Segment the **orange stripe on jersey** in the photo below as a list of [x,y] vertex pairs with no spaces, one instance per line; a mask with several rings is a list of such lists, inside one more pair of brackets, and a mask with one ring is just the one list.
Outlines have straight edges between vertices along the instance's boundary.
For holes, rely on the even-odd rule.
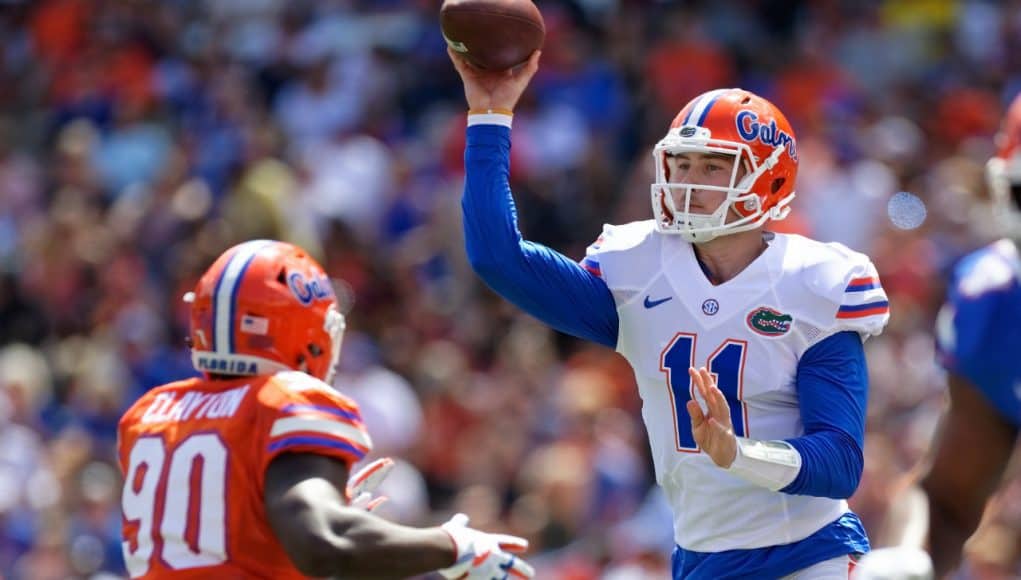
[[868,277],[863,277],[855,278],[850,281],[848,285],[856,285],[876,283],[879,280],[875,277],[871,276],[866,276]]
[[882,290],[882,287],[877,277],[860,277],[851,280],[845,289],[845,293],[853,293],[864,292],[876,289]]

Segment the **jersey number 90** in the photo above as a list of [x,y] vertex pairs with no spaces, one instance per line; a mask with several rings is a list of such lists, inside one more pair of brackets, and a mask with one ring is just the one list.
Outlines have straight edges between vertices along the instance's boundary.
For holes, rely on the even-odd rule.
[[[158,557],[171,569],[184,569],[217,565],[227,560],[225,520],[226,508],[227,448],[216,433],[196,433],[186,438],[169,453],[162,436],[144,436],[139,438],[131,449],[122,499],[122,513],[127,524],[137,526],[133,535],[122,542],[126,566],[131,577],[138,577],[148,573],[153,557]],[[169,454],[169,466],[165,465]]]

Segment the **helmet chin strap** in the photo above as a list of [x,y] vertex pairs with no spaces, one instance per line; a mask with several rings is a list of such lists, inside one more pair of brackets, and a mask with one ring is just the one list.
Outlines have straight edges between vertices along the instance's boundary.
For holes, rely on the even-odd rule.
[[[684,232],[680,235],[693,244],[702,244],[713,240],[727,234],[738,233],[737,231],[703,230],[704,231]],[[728,214],[731,212],[739,218],[743,217],[736,209],[732,203],[728,207]],[[712,218],[713,215],[705,216],[706,226],[710,226],[714,225],[706,218]]]
[[[710,220],[711,216],[699,217],[689,217],[689,225],[694,227],[681,231],[681,236],[688,241],[695,244],[700,244],[708,242],[717,238],[722,232],[716,230],[706,229],[714,225]],[[704,222],[700,224],[697,222]]]

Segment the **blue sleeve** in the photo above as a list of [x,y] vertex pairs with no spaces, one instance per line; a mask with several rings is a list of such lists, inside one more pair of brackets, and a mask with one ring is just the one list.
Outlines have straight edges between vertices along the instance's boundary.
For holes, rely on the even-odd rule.
[[844,331],[829,337],[812,346],[804,353],[797,367],[796,385],[805,435],[787,440],[802,456],[801,470],[794,481],[780,491],[785,493],[826,497],[841,499],[850,497],[858,487],[863,468],[863,452],[868,383],[867,368],[861,339],[857,332]]
[[475,271],[489,287],[509,301],[557,330],[614,348],[616,344],[619,324],[614,299],[604,281],[581,267],[578,263],[547,247],[523,240],[517,226],[516,212],[509,184],[510,128],[498,125],[477,125],[468,128],[465,156],[466,177],[462,203],[463,223],[468,260]]

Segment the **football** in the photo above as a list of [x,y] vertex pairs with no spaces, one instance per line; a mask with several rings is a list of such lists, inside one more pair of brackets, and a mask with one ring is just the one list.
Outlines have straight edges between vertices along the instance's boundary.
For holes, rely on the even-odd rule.
[[444,0],[440,12],[440,20],[442,32],[447,43],[453,50],[463,55],[473,65],[483,69],[499,71],[512,68],[525,62],[534,51],[542,46],[545,34],[545,27],[541,13],[531,0]]

